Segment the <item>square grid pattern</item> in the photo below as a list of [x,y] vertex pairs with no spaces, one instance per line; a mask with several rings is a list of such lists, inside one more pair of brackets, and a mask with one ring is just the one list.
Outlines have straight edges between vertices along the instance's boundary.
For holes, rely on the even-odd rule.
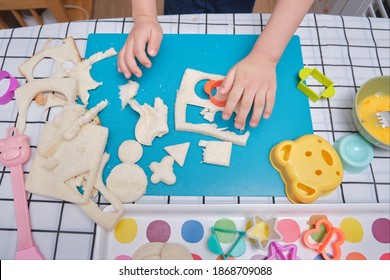
[[[334,82],[336,95],[328,100],[320,100],[315,103],[310,103],[314,133],[323,137],[331,143],[343,135],[356,133],[351,114],[354,97],[358,89],[367,80],[378,75],[390,75],[390,30],[389,19],[365,18],[308,14],[302,22],[296,33],[300,36],[304,63],[305,67],[317,68]],[[77,206],[70,203],[28,193],[28,201],[34,240],[47,259],[92,259],[96,237],[96,226]],[[5,70],[18,79],[20,86],[26,82],[17,69],[19,65],[41,49],[50,37],[57,45],[64,37],[73,36],[81,54],[85,54],[88,33],[128,33],[134,24],[131,18],[83,21],[21,28],[0,30],[0,69]],[[372,164],[364,171],[357,174],[345,174],[342,184],[333,194],[319,199],[316,203],[336,204],[351,203],[390,203],[390,152],[375,148],[375,154]],[[228,14],[224,15],[200,14],[201,15],[159,16],[164,33],[183,34],[260,34],[271,15],[265,14]],[[8,168],[0,166],[0,259],[12,259],[16,250],[17,236],[10,173]],[[140,204],[286,204],[290,203],[287,198],[273,197],[188,197],[144,196],[135,203]],[[45,122],[52,119],[58,111],[54,109],[45,110],[33,103],[29,109],[25,134],[29,136],[33,159],[41,132]],[[15,125],[18,115],[15,100],[0,106],[0,126],[1,138],[8,127]],[[43,60],[34,71],[35,78],[49,78],[54,69],[50,61]],[[102,209],[109,204],[102,198],[97,198],[97,202]],[[26,177],[30,169],[32,160],[24,165],[24,172]],[[320,92],[321,87],[308,81],[308,85]]]

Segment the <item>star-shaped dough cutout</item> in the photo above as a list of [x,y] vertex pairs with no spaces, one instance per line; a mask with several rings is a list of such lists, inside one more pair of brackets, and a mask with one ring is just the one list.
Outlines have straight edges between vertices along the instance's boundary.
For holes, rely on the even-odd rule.
[[252,227],[247,230],[247,237],[255,241],[262,250],[266,250],[268,247],[270,242],[273,241],[281,240],[281,234],[277,231],[276,226],[277,220],[274,216],[268,219],[264,219],[257,215],[252,219]]
[[153,173],[150,179],[153,184],[157,184],[161,181],[168,185],[172,185],[176,183],[176,177],[173,171],[173,169],[174,159],[170,156],[166,156],[160,161],[162,162],[152,162],[149,167],[150,169]]

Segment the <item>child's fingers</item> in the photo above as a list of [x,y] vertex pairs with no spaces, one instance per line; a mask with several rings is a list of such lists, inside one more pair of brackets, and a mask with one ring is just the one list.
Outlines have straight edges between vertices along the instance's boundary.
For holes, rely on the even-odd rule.
[[131,72],[129,68],[127,66],[125,61],[124,56],[126,45],[120,50],[120,51],[118,55],[117,61],[118,65],[118,71],[122,73],[123,73],[126,78],[130,78],[131,74]]
[[146,45],[146,41],[142,40],[136,40],[134,43],[134,54],[137,58],[140,63],[146,67],[149,68],[151,67],[151,62],[147,56],[145,50]]
[[252,106],[254,99],[256,91],[252,89],[245,89],[245,91],[241,99],[241,101],[239,109],[237,116],[235,120],[235,127],[238,129],[242,129],[245,125],[246,119]]
[[138,77],[141,77],[142,73],[142,72],[138,66],[134,56],[134,41],[131,39],[127,41],[125,50],[123,56],[124,54],[123,60],[124,58],[124,63],[125,63],[130,72],[130,77],[132,72],[134,74]]
[[254,99],[252,117],[251,115],[250,126],[253,127],[257,127],[260,121],[264,108],[264,94],[263,94],[259,92],[255,95]]
[[266,105],[264,111],[263,117],[266,119],[267,119],[271,116],[275,102],[275,98],[276,86],[272,86],[274,87],[269,88],[267,92],[266,98]]
[[163,36],[162,32],[153,32],[152,30],[151,35],[148,45],[148,54],[153,57],[156,56],[160,48],[161,43]]
[[236,68],[232,68],[225,77],[223,81],[222,82],[219,92],[219,93],[224,94],[225,94],[231,91],[232,86],[234,81],[236,70]]
[[238,85],[233,85],[233,86],[230,92],[229,93],[229,98],[228,96],[227,102],[224,108],[222,116],[224,120],[228,120],[231,116],[233,112],[243,93],[244,88]]

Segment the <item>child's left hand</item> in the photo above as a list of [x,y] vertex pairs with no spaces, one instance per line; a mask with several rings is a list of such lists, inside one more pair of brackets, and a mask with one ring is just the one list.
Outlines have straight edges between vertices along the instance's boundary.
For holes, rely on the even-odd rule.
[[222,115],[223,119],[228,121],[237,105],[237,115],[235,121],[235,128],[242,129],[245,127],[246,119],[253,105],[253,110],[250,122],[250,127],[257,127],[262,115],[264,119],[268,119],[272,112],[275,103],[276,81],[276,64],[268,55],[252,52],[231,68],[222,83],[220,90],[221,94],[228,94],[228,99]]

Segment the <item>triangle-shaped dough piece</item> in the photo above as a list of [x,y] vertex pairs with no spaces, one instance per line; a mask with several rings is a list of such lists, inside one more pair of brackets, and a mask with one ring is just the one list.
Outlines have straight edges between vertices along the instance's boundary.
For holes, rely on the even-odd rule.
[[185,143],[169,146],[165,147],[164,150],[182,167],[183,167],[187,154],[190,144],[190,142],[185,142]]

